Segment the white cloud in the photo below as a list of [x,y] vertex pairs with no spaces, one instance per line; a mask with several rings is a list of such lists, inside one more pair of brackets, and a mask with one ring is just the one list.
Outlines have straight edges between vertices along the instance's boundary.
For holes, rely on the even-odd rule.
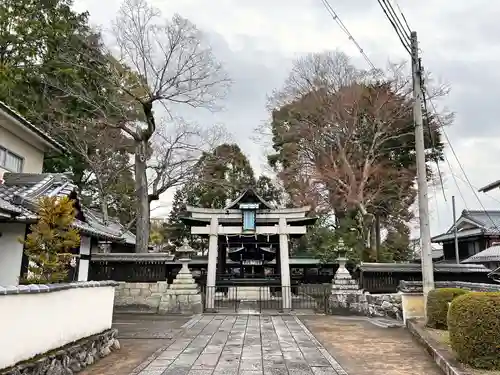
[[[215,40],[214,50],[226,64],[236,83],[226,104],[226,111],[218,114],[188,113],[197,121],[224,122],[251,160],[256,170],[260,170],[265,162],[262,153],[252,140],[253,130],[259,123],[268,119],[265,96],[280,84],[286,75],[292,59],[299,54],[337,48],[346,51],[361,67],[368,67],[353,44],[331,18],[319,0],[256,0],[252,1],[230,0],[205,1],[201,0],[153,0],[153,4],[160,9],[166,17],[179,13],[195,23]],[[496,16],[500,11],[500,3],[484,0],[469,1],[425,0],[398,0],[411,26],[418,31],[423,61],[427,70],[433,72],[436,78],[450,84],[452,93],[440,104],[457,113],[454,125],[447,130],[456,153],[473,185],[478,188],[500,177],[500,130],[496,118],[497,101],[500,96],[500,74],[498,68],[500,61],[499,23]],[[374,63],[381,67],[389,59],[396,61],[407,58],[406,53],[378,5],[373,0],[357,0],[353,2],[330,2],[344,23]],[[465,207],[477,209],[481,207],[459,168],[449,148],[447,154],[458,181],[458,188],[446,163],[442,165],[446,202],[440,189],[435,193],[430,188],[431,229],[434,236],[451,225],[451,196],[456,195],[458,213]],[[120,0],[77,0],[75,5],[78,10],[89,10],[92,23],[108,27],[120,4]],[[492,192],[493,199],[482,193],[478,194],[484,206],[490,209],[500,208],[500,193]],[[169,210],[162,208],[155,211],[154,215],[163,214]],[[163,204],[171,199],[172,192],[162,198]],[[461,199],[459,189],[465,197],[465,204]]]

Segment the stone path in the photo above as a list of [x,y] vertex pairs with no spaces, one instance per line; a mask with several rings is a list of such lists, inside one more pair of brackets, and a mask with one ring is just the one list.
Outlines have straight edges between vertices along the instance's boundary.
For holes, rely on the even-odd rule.
[[295,316],[217,316],[202,316],[190,323],[179,337],[153,360],[131,375],[348,375],[339,364]]

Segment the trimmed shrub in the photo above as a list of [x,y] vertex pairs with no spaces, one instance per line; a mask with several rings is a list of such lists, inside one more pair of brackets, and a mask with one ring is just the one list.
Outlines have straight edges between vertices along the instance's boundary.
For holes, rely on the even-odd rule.
[[449,306],[449,302],[451,302],[457,297],[470,291],[458,288],[441,288],[439,289],[435,289],[429,292],[427,302],[427,326],[431,328],[442,329],[447,329],[447,317]]
[[500,292],[470,292],[455,299],[451,304],[448,315],[448,325],[451,346],[460,361],[477,368],[490,369],[500,369]]

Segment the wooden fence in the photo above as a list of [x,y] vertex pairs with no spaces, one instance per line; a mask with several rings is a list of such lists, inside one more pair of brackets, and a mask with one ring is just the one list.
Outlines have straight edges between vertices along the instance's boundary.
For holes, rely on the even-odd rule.
[[[148,282],[167,281],[171,283],[182,266],[176,262],[160,260],[145,260],[125,261],[117,260],[113,261],[91,260],[89,272],[89,280],[109,280],[129,282]],[[397,293],[400,281],[422,281],[420,264],[363,263],[354,270],[350,270],[353,277],[358,281],[360,288],[371,293]],[[435,264],[434,269],[434,275],[435,281],[453,281],[479,283],[495,283],[487,276],[490,271],[482,265],[455,265]],[[317,274],[291,275],[293,285],[310,284],[323,284],[331,282],[333,275]],[[202,285],[206,283],[206,264],[194,262],[189,265],[195,279]],[[223,280],[229,276],[218,275],[218,280]],[[276,280],[280,275],[273,275]]]
[[[422,273],[420,264],[368,263],[364,263],[359,266],[356,272],[359,285],[362,289],[371,293],[397,293],[400,281],[422,281]],[[488,276],[489,270],[485,267],[481,265],[434,264],[434,281],[453,281],[477,283],[495,283]]]

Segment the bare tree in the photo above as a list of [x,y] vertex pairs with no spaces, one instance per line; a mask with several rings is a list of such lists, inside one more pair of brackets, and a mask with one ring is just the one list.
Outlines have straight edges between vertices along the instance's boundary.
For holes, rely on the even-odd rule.
[[[358,212],[359,228],[367,244],[374,245],[373,234],[374,214],[389,209],[394,210],[399,200],[411,204],[415,196],[414,181],[416,173],[412,148],[414,144],[412,116],[411,81],[405,73],[404,65],[392,65],[382,77],[380,72],[370,73],[356,70],[344,54],[337,52],[310,56],[297,61],[283,89],[275,93],[273,99],[280,111],[275,111],[271,128],[274,142],[280,152],[272,157],[281,162],[280,174],[293,183],[301,173],[307,175],[307,185],[314,186],[317,192],[316,199],[337,212],[354,210]],[[431,123],[431,132],[436,132],[436,125]]]
[[[217,100],[225,93],[229,80],[222,67],[215,59],[209,46],[205,45],[201,32],[187,20],[176,14],[170,21],[163,20],[157,10],[148,5],[145,0],[125,0],[115,22],[114,32],[117,44],[120,50],[119,62],[130,67],[139,77],[139,87],[131,89],[122,87],[141,107],[145,126],[130,127],[130,124],[123,124],[123,130],[133,138],[135,143],[135,176],[138,205],[137,236],[136,251],[147,252],[149,233],[149,185],[147,175],[147,164],[150,142],[157,128],[152,106],[156,103],[161,104],[168,111],[171,104],[184,104],[193,107],[203,107],[214,109]],[[157,177],[151,186],[155,188],[155,181],[164,180],[164,177]]]
[[[84,104],[87,110],[98,116],[107,127],[118,129],[131,140],[133,145],[135,189],[137,199],[136,252],[146,252],[148,248],[150,212],[150,202],[171,187],[181,183],[178,176],[190,163],[179,163],[180,154],[190,152],[191,145],[184,139],[189,133],[174,127],[175,134],[161,134],[155,139],[157,131],[156,111],[163,111],[170,115],[175,105],[182,105],[194,108],[218,109],[218,101],[224,97],[231,82],[221,64],[217,61],[203,35],[192,23],[176,14],[169,20],[162,18],[160,12],[148,4],[146,0],[124,0],[114,24],[115,48],[109,49],[97,40],[80,40],[71,47],[77,49],[72,53],[68,51],[65,62],[79,68],[90,70],[101,79],[102,89],[107,94],[97,98],[89,94],[84,85],[73,86],[63,81],[49,82],[65,96],[69,96]],[[73,56],[84,52],[92,55],[91,63],[84,64]],[[187,150],[179,151],[182,146],[186,146]]]
[[129,171],[133,165],[130,159],[131,142],[121,134],[120,130],[110,127],[93,119],[83,117],[69,121],[58,120],[56,133],[59,139],[69,148],[83,160],[88,169],[84,181],[85,185],[94,187],[97,194],[95,198],[99,203],[102,216],[105,223],[109,222],[109,202],[120,177],[125,171]]
[[226,133],[223,127],[219,126],[203,127],[190,123],[185,122],[181,118],[174,121],[165,122],[164,125],[160,126],[152,140],[151,144],[152,154],[148,161],[148,168],[149,192],[148,199],[149,203],[159,199],[161,194],[174,187],[178,187],[187,183],[197,176],[198,164],[201,156],[205,153],[212,152],[218,144],[222,143],[226,138]]

